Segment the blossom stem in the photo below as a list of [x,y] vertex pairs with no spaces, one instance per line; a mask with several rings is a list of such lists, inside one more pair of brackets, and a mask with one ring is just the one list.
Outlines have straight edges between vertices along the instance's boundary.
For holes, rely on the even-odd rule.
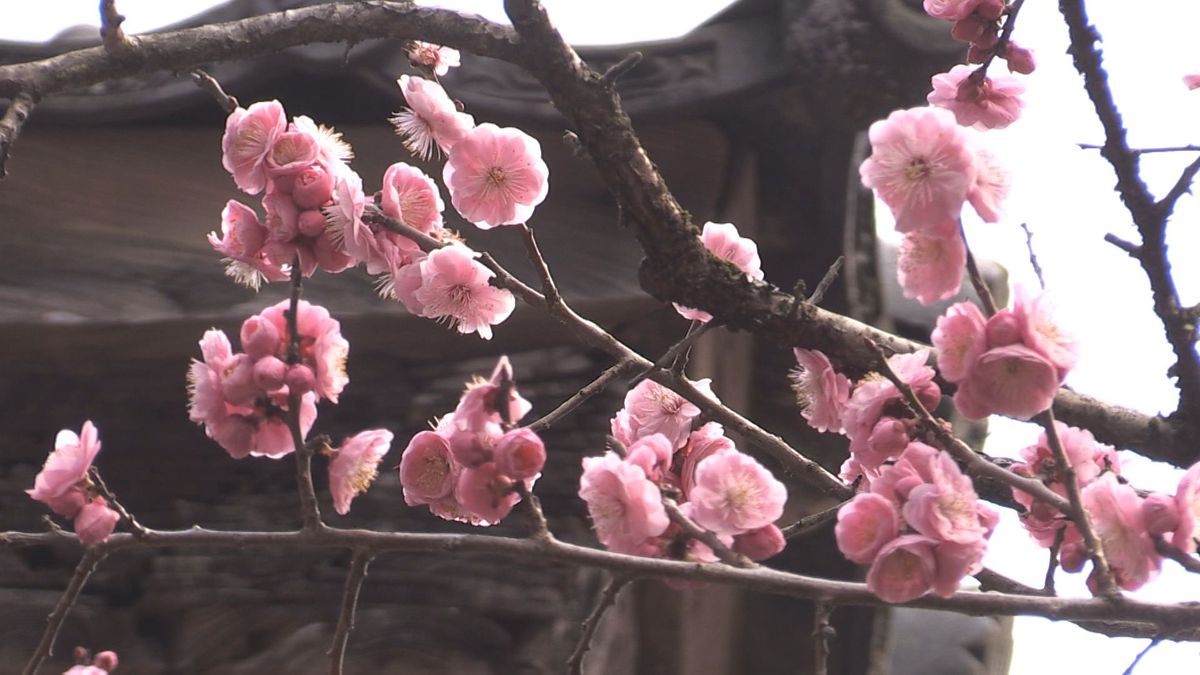
[[1120,592],[1104,551],[1102,542],[1097,534],[1082,502],[1081,492],[1074,468],[1058,434],[1052,409],[1038,416],[1038,421],[1045,429],[1049,445],[1061,474],[1069,502],[1069,511],[1062,511],[1070,517],[1079,530],[1095,569],[1101,594],[1110,598],[1120,598]]
[[[292,439],[294,449],[297,483],[300,505],[300,513],[304,529],[309,530],[318,529],[323,526],[313,483],[311,464],[312,448],[305,444],[301,421],[302,394],[289,391],[286,420]],[[286,320],[288,334],[287,363],[292,366],[300,361],[300,336],[298,326],[299,303],[303,288],[302,273],[299,254],[293,260],[290,279],[291,291]]]
[[1043,589],[1047,595],[1056,595],[1055,582],[1055,575],[1058,568],[1058,558],[1065,535],[1065,527],[1061,527],[1056,531],[1054,540],[1049,549],[1049,558],[1045,575]]
[[567,662],[567,672],[571,675],[582,675],[583,660],[590,648],[592,640],[602,618],[608,609],[614,605],[620,592],[626,584],[632,581],[633,577],[627,575],[615,574],[610,580],[601,593],[590,613],[581,624],[581,633],[574,649]]
[[342,675],[344,658],[350,634],[354,628],[356,610],[359,594],[366,575],[368,566],[375,555],[365,550],[358,550],[354,553],[346,579],[341,607],[331,647],[327,653],[331,659],[330,675]]
[[568,415],[590,398],[603,391],[615,380],[621,379],[631,371],[636,364],[628,360],[622,359],[611,366],[552,411],[525,427],[536,433],[540,433]]
[[1159,554],[1176,562],[1189,572],[1200,574],[1200,560],[1187,554],[1166,542],[1160,537],[1155,537],[1154,542],[1156,550]]
[[981,66],[971,75],[978,83],[982,83],[988,69],[995,59],[1006,51],[1011,41],[1012,34],[1015,28],[1016,19],[1024,4],[1024,0],[1013,0],[1007,9],[1007,16],[999,37],[991,53]]
[[53,654],[53,647],[64,621],[77,600],[79,595],[100,561],[107,555],[107,549],[96,546],[86,549],[72,576],[70,581],[60,597],[58,602],[47,619],[47,623],[40,640],[33,654],[22,672],[22,675],[33,675],[37,673],[45,659]]
[[990,290],[983,278],[971,249],[967,241],[966,235],[961,220],[959,220],[959,230],[966,252],[967,267],[968,275],[974,289],[980,300],[983,307],[985,317],[991,318],[997,311],[997,307]]
[[101,477],[97,467],[93,466],[89,468],[89,475],[97,491],[111,506],[128,525],[133,531],[136,536],[144,536],[147,531],[121,503],[117,499],[115,495],[107,486]]
[[203,69],[196,68],[191,73],[194,84],[211,94],[217,103],[226,114],[232,113],[239,105],[237,99],[227,94],[217,80]]
[[708,546],[721,561],[729,565],[747,569],[757,567],[757,565],[741,554],[734,551],[727,546],[713,533],[703,528],[685,515],[673,499],[663,496],[662,501],[664,507],[670,520],[681,528],[684,534]]

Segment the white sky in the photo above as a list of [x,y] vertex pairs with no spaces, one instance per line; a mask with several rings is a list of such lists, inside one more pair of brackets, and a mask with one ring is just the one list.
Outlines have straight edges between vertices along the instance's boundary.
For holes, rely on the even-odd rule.
[[[1084,353],[1068,384],[1081,391],[1149,413],[1173,411],[1176,392],[1163,375],[1173,359],[1151,307],[1145,275],[1130,258],[1101,239],[1107,231],[1137,241],[1127,213],[1110,189],[1116,179],[1097,152],[1080,150],[1074,144],[1102,142],[1100,127],[1067,55],[1065,27],[1053,1],[1028,0],[1015,35],[1018,42],[1035,50],[1039,69],[1028,78],[1028,104],[1022,120],[1003,132],[988,132],[1015,166],[1016,182],[1006,223],[990,226],[968,222],[968,237],[977,253],[1004,263],[1015,281],[1035,284],[1019,222],[1029,223],[1049,290],[1059,299],[1062,322],[1083,337]],[[1200,143],[1200,91],[1188,92],[1179,81],[1183,73],[1200,72],[1200,53],[1193,34],[1200,23],[1200,3],[1189,0],[1144,0],[1134,3],[1092,0],[1089,10],[1104,39],[1106,65],[1134,147]],[[728,5],[728,0],[607,0],[603,2],[544,0],[561,31],[575,44],[619,43],[678,37]],[[1105,638],[1067,624],[1037,619],[1019,619],[1012,674],[1052,672],[1121,673],[1147,641]],[[0,0],[0,39],[47,40],[66,26],[96,23],[96,0]],[[1031,542],[1009,512],[993,538],[986,564],[1032,585],[1040,585],[1046,554]],[[1186,257],[1200,245],[1196,199],[1186,195],[1180,202],[1171,232],[1176,277],[1184,303],[1200,302],[1200,267]],[[119,0],[131,33],[153,29],[211,6],[213,0]],[[1200,671],[1200,645],[1167,643],[1155,648],[1139,665],[1139,674]],[[1167,561],[1163,577],[1136,596],[1171,601],[1200,599],[1200,580]],[[1141,487],[1173,491],[1179,473],[1124,453],[1124,473]],[[1013,455],[1037,436],[1037,430],[1028,425],[995,419],[988,449],[992,454]],[[1154,193],[1165,193],[1192,155],[1156,155],[1145,158],[1143,174]],[[504,21],[500,0],[419,0],[419,4],[444,6]],[[1059,574],[1058,587],[1065,593],[1083,596],[1083,575]]]

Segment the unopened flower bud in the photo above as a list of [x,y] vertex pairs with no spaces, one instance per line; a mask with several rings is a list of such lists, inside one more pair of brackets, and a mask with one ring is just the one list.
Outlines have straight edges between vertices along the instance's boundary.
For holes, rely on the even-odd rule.
[[508,432],[496,443],[495,454],[495,462],[501,473],[515,480],[524,480],[532,478],[541,472],[546,460],[546,451],[543,443],[536,433],[526,428],[521,428]]
[[1010,43],[1004,55],[1007,61],[1009,71],[1024,74],[1031,74],[1036,69],[1036,62],[1033,54],[1031,50]]
[[267,356],[255,362],[253,372],[255,385],[266,391],[273,391],[279,389],[285,384],[288,367],[283,361],[273,356]]
[[301,234],[311,237],[319,236],[325,229],[327,224],[325,215],[320,210],[307,210],[300,213],[298,219],[298,228]]
[[297,364],[290,367],[287,372],[285,380],[291,394],[301,395],[314,390],[316,383],[316,379],[312,369],[305,365],[301,364]]
[[119,663],[118,655],[112,651],[104,651],[97,654],[93,662],[94,666],[110,672],[116,669]]
[[272,322],[260,316],[256,315],[250,317],[243,322],[240,333],[240,338],[243,350],[250,358],[257,360],[269,355],[274,355],[280,344],[280,336],[278,330]]
[[786,541],[782,532],[776,525],[770,524],[761,528],[734,536],[733,550],[755,561],[765,560],[774,556],[781,552],[786,547]]
[[299,172],[296,176],[292,192],[292,199],[300,209],[316,209],[328,202],[331,198],[334,185],[334,177],[321,164],[315,164]]
[[1161,535],[1168,532],[1172,532],[1177,528],[1179,521],[1178,507],[1173,496],[1160,493],[1153,493],[1146,497],[1142,504],[1142,512],[1144,521],[1148,531],[1153,535]]

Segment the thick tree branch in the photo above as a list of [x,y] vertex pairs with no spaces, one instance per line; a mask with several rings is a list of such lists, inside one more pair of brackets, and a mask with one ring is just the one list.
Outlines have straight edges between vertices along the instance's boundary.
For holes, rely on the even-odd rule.
[[19,136],[24,125],[30,117],[37,102],[37,96],[30,90],[20,90],[12,98],[4,114],[0,119],[0,180],[6,176],[6,163],[13,145]]

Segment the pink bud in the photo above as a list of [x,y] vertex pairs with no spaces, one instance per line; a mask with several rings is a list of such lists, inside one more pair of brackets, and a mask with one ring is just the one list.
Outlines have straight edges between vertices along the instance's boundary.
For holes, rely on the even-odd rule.
[[991,46],[983,47],[977,44],[971,44],[967,53],[967,62],[971,64],[980,64],[984,62],[991,56],[992,50]]
[[285,380],[291,394],[303,394],[314,390],[316,385],[316,379],[312,369],[305,365],[301,364],[297,364],[290,367],[287,372]]
[[999,33],[995,31],[985,32],[977,40],[972,43],[972,47],[977,47],[983,49],[992,50],[998,42],[999,37]]
[[97,654],[92,665],[110,672],[116,669],[119,663],[118,657],[116,653],[112,651],[104,651]]
[[1005,56],[1010,71],[1023,74],[1031,74],[1036,69],[1036,64],[1034,56],[1031,50],[1010,43],[1006,51]]
[[990,348],[1003,347],[1021,342],[1022,336],[1022,328],[1020,319],[1010,310],[1004,309],[999,311],[988,320],[985,331],[987,343]]
[[281,388],[285,383],[285,379],[288,369],[286,364],[281,360],[273,356],[267,356],[255,362],[253,371],[255,384],[260,388],[267,391],[273,391]]
[[302,235],[313,237],[317,237],[325,231],[327,224],[326,218],[323,213],[317,210],[307,210],[300,213],[298,219],[298,229]]
[[983,0],[975,6],[974,13],[982,17],[987,20],[995,21],[1001,17],[1006,7],[1006,0]]
[[786,541],[782,532],[775,524],[769,525],[734,536],[733,550],[755,561],[761,561],[773,557],[782,551],[786,545]]
[[302,209],[316,209],[328,202],[331,198],[335,180],[333,175],[320,164],[314,164],[297,174],[292,192],[292,197],[297,206]]
[[247,354],[235,354],[221,375],[221,392],[229,403],[236,406],[246,406],[251,405],[260,392],[254,380],[254,362]]
[[280,338],[279,331],[272,322],[258,315],[250,317],[243,322],[240,333],[240,338],[243,350],[251,358],[257,360],[269,355],[274,355],[280,346]]
[[1065,572],[1072,573],[1076,573],[1080,571],[1088,558],[1085,546],[1080,542],[1063,543],[1060,552],[1060,565]]
[[1142,509],[1143,519],[1150,534],[1155,536],[1174,531],[1178,527],[1179,517],[1178,507],[1174,497],[1160,493],[1151,493],[1142,503]]
[[465,469],[459,478],[455,494],[462,507],[482,519],[494,523],[498,522],[506,516],[519,499],[518,495],[512,491],[513,481],[501,473],[495,463],[487,462],[474,469]]
[[84,506],[74,520],[74,529],[81,542],[87,545],[94,545],[104,541],[112,533],[119,518],[117,513],[108,507],[107,503],[102,497],[97,497]]
[[515,480],[531,479],[541,472],[546,460],[546,451],[543,443],[536,433],[526,428],[522,428],[508,432],[497,442],[495,450],[495,462],[501,473]]
[[994,23],[985,20],[976,14],[972,14],[963,19],[955,22],[950,33],[954,39],[966,43],[970,43],[974,42],[980,38],[986,30],[990,28],[994,29]]

